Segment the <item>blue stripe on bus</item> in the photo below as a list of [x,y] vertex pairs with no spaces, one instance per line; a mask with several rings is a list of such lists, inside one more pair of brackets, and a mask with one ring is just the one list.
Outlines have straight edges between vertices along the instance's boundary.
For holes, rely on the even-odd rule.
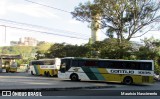
[[94,74],[98,80],[105,80],[105,79],[99,71],[98,68],[90,68],[90,69]]
[[35,68],[36,75],[39,75],[38,66],[39,65],[34,65],[34,70]]
[[95,75],[91,70],[89,67],[82,67],[82,69],[86,74],[90,80],[98,80],[98,79]]

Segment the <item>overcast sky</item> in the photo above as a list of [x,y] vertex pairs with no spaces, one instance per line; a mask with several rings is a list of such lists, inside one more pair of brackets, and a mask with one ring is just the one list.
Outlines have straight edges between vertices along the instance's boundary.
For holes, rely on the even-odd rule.
[[[80,22],[73,19],[71,14],[66,12],[60,11],[52,8],[39,5],[23,0],[0,0],[0,25],[4,25],[21,28],[30,29],[38,31],[43,31],[56,34],[71,36],[77,38],[71,38],[53,35],[54,34],[44,34],[37,32],[23,30],[10,28],[8,26],[6,29],[6,43],[5,40],[5,30],[4,26],[0,26],[0,46],[4,46],[9,45],[10,40],[11,41],[17,41],[22,37],[33,37],[40,41],[46,41],[56,43],[60,43],[65,42],[71,44],[82,44],[87,43],[90,36],[91,32],[90,28],[88,28],[89,24]],[[31,1],[57,8],[70,12],[74,10],[74,7],[78,5],[81,1],[83,3],[89,0],[29,0]],[[24,23],[41,26],[49,28],[53,28],[54,29],[39,28],[37,27],[14,24],[9,22],[2,21],[1,19],[10,20],[18,22]],[[151,34],[149,32],[145,37],[149,37],[153,36],[156,38],[160,38],[159,32],[158,31],[154,31],[155,32]],[[101,30],[100,36],[100,40],[102,40],[106,37],[102,31]],[[132,39],[137,41],[141,38],[136,38],[138,39]],[[153,31],[149,31],[152,32],[153,32]]]

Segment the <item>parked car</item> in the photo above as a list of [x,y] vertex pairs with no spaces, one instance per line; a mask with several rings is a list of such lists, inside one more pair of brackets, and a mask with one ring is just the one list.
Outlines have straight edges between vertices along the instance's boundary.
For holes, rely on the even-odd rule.
[[18,69],[19,72],[27,72],[29,68],[28,64],[20,64],[19,68]]
[[160,79],[159,75],[155,74],[154,75],[154,79],[158,81],[159,79],[160,81]]

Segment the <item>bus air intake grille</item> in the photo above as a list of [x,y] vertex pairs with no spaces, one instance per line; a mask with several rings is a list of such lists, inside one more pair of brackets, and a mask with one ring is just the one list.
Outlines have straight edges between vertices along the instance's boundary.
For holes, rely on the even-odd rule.
[[142,82],[149,82],[149,77],[147,76],[142,76]]

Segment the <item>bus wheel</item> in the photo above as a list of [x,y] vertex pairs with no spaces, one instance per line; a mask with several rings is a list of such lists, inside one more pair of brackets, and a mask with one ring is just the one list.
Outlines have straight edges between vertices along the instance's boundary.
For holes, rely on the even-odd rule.
[[10,72],[8,71],[10,70],[6,69],[6,73]]
[[133,83],[133,79],[130,77],[128,76],[124,78],[123,83],[127,85],[131,85]]
[[47,73],[47,77],[51,77],[49,70]]
[[53,77],[58,77],[57,73],[56,75],[53,75]]
[[74,73],[70,75],[70,79],[73,81],[78,81],[79,79],[78,75]]
[[34,75],[33,72],[34,71],[31,71],[31,75]]
[[44,75],[45,76],[47,76],[47,72],[45,70]]

